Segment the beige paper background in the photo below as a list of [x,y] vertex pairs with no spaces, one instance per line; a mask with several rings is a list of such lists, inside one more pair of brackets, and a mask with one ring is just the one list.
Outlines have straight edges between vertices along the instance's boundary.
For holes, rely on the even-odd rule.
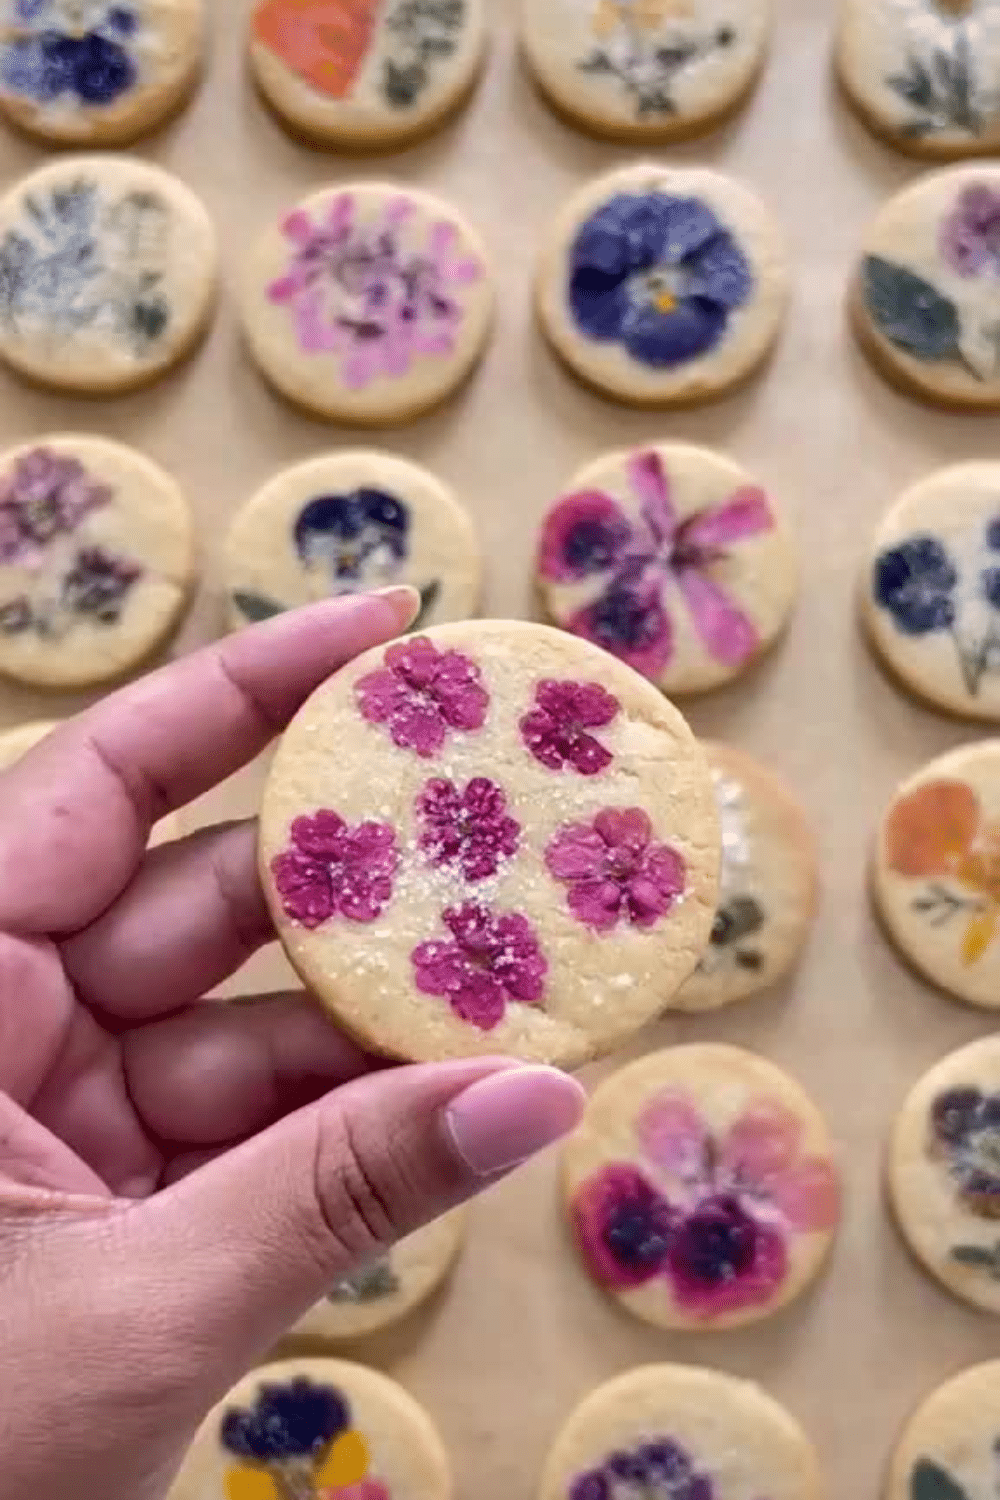
[[[485,80],[467,116],[427,144],[370,165],[305,149],[285,136],[254,97],[243,71],[242,34],[248,0],[214,0],[209,81],[190,112],[142,151],[178,172],[203,195],[221,233],[227,294],[209,342],[189,367],[146,393],[112,402],[77,402],[38,393],[0,375],[0,439],[11,442],[59,428],[89,429],[133,443],[176,474],[197,507],[205,583],[179,644],[189,648],[215,635],[221,618],[217,564],[221,523],[278,466],[359,438],[296,415],[267,390],[245,358],[235,325],[233,287],[248,237],[297,198],[330,181],[387,173],[443,192],[470,215],[502,270],[499,327],[484,366],[467,393],[440,413],[380,439],[388,448],[431,465],[473,509],[488,558],[487,613],[530,613],[529,561],[540,512],[571,472],[609,446],[667,437],[716,444],[756,472],[787,509],[804,553],[802,603],[787,642],[749,683],[691,707],[697,731],[739,744],[783,773],[808,808],[820,836],[824,892],[820,922],[807,960],[794,986],[722,1016],[677,1019],[646,1034],[628,1054],[684,1039],[720,1039],[754,1048],[796,1073],[828,1115],[844,1156],[847,1217],[831,1273],[807,1302],[759,1331],[692,1338],[660,1335],[620,1316],[582,1278],[562,1233],[549,1158],[494,1191],[474,1212],[470,1245],[451,1289],[427,1317],[364,1348],[365,1356],[407,1384],[432,1412],[454,1457],[462,1500],[515,1500],[530,1495],[549,1440],[573,1405],[593,1384],[636,1363],[660,1359],[699,1361],[763,1382],[815,1436],[833,1497],[863,1500],[877,1493],[890,1445],[913,1402],[960,1365],[997,1353],[998,1325],[951,1301],[913,1266],[886,1219],[879,1183],[883,1143],[896,1105],[917,1075],[944,1052],[991,1030],[990,1018],[951,1004],[905,972],[877,933],[866,902],[864,868],[871,826],[895,783],[925,760],[975,734],[906,700],[869,660],[854,626],[853,579],[874,522],[900,489],[943,461],[1000,457],[996,420],[930,412],[889,391],[851,348],[840,307],[848,268],[867,217],[919,168],[870,141],[835,96],[827,69],[833,0],[780,0],[774,52],[761,91],[740,123],[707,141],[662,153],[666,161],[718,165],[764,192],[787,230],[794,264],[794,299],[786,335],[770,370],[746,392],[702,411],[663,417],[620,410],[579,388],[549,357],[532,325],[528,289],[539,235],[557,201],[589,175],[635,159],[634,152],[579,137],[549,113],[520,73],[512,37],[513,3],[493,0],[494,46]],[[185,814],[188,824],[252,811],[260,772],[252,769]],[[1,689],[0,722],[71,710],[79,701]],[[45,158],[43,152],[2,132],[0,170],[4,183]],[[236,985],[281,982],[282,966],[269,955]]]

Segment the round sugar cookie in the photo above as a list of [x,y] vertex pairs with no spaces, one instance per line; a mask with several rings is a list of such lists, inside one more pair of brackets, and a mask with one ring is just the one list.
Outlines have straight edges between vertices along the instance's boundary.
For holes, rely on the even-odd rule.
[[877,835],[873,871],[873,887],[876,904],[888,933],[904,958],[935,984],[962,1001],[991,1010],[1000,1009],[1000,740],[988,740],[964,746],[931,761],[898,789],[883,816]]
[[1000,1039],[991,1036],[951,1053],[922,1077],[905,1100],[894,1126],[889,1149],[888,1178],[891,1201],[904,1239],[923,1266],[954,1295],[980,1308],[1000,1314]]
[[887,202],[867,231],[850,298],[854,328],[863,349],[884,376],[905,391],[941,404],[972,409],[1000,407],[1000,166],[983,164],[951,168],[925,176]]
[[202,63],[204,16],[201,0],[5,0],[0,17],[0,112],[16,125],[43,140],[64,145],[118,146],[127,144],[165,122],[184,104],[195,86]]
[[673,1008],[691,1012],[713,1009],[750,997],[785,978],[800,957],[816,912],[818,883],[815,838],[801,806],[771,771],[736,748],[715,743],[706,743],[722,830],[722,857],[719,901],[709,947],[692,976],[674,998]]
[[58,159],[23,179],[0,200],[0,357],[21,374],[41,384],[84,394],[108,394],[134,389],[155,379],[187,355],[205,330],[215,299],[217,249],[213,227],[202,204],[178,178],[133,156],[77,156]]
[[840,1217],[839,1182],[828,1126],[799,1085],[771,1063],[738,1048],[706,1044],[674,1047],[648,1055],[608,1076],[592,1095],[582,1122],[563,1149],[563,1181],[570,1224],[585,1267],[592,1279],[629,1313],[661,1329],[703,1331],[745,1325],[770,1317],[803,1292],[824,1267]]
[[821,1500],[823,1489],[815,1451],[791,1415],[756,1385],[711,1370],[663,1364],[636,1368],[611,1380],[592,1391],[574,1411],[555,1440],[543,1470],[537,1500],[629,1500],[641,1496],[691,1500]]
[[716,688],[746,671],[779,637],[791,612],[797,588],[797,565],[791,541],[767,494],[733,462],[711,451],[681,444],[665,444],[605,455],[578,473],[544,518],[536,570],[545,609],[554,623],[603,647],[657,683],[670,696]]
[[430,133],[459,109],[472,92],[482,64],[487,36],[483,0],[450,0],[440,5],[398,0],[255,0],[250,19],[250,55],[254,76],[267,101],[291,130],[321,144],[376,150],[398,147]]
[[327,419],[377,426],[404,421],[440,403],[466,379],[481,356],[492,322],[493,300],[491,277],[481,244],[465,221],[445,202],[419,190],[388,184],[360,184],[323,190],[305,200],[263,236],[251,257],[244,289],[244,328],[251,350],[263,373],[289,399]]
[[621,169],[589,183],[565,204],[545,242],[537,280],[537,302],[542,327],[554,349],[576,375],[605,394],[628,404],[659,406],[694,403],[716,397],[751,376],[775,344],[788,298],[788,272],[781,237],[761,200],[735,180],[700,169],[671,168],[648,163]]
[[404,1320],[439,1288],[452,1270],[462,1245],[466,1224],[466,1213],[457,1209],[421,1229],[378,1258],[335,1283],[325,1299],[309,1311],[292,1330],[293,1336],[314,1343],[338,1343],[363,1337]]
[[294,1497],[349,1496],[357,1500],[450,1500],[452,1485],[449,1463],[440,1438],[425,1410],[398,1383],[375,1371],[333,1358],[286,1360],[261,1367],[244,1377],[206,1418],[169,1493],[169,1500],[283,1500]]
[[575,124],[592,133],[626,141],[661,143],[706,133],[732,114],[747,100],[761,71],[771,26],[771,0],[523,0],[521,31],[523,46],[531,72],[549,101]]
[[994,1361],[963,1370],[935,1390],[913,1414],[894,1451],[885,1496],[888,1500],[995,1500],[1000,1478],[1000,1437],[997,1414],[1000,1403],[1000,1362]]
[[259,826],[262,883],[286,953],[306,983],[354,1038],[377,1052],[413,1061],[496,1053],[571,1067],[606,1051],[658,1013],[695,966],[708,940],[717,896],[718,822],[705,756],[678,712],[645,680],[595,647],[544,626],[492,620],[443,626],[365,654],[319,688],[292,722],[279,744],[264,794]]
[[71,688],[109,681],[137,667],[167,639],[179,622],[190,593],[194,569],[194,526],[186,501],[173,479],[141,454],[103,438],[57,434],[0,455],[0,674],[37,686]]
[[400,584],[411,584],[421,595],[421,609],[412,629],[469,617],[476,610],[481,588],[481,558],[472,523],[446,487],[424,468],[382,452],[347,452],[324,455],[284,471],[266,484],[233,521],[225,547],[223,563],[230,621],[235,627],[334,595],[350,594]]
[[1000,69],[1000,4],[995,0],[842,0],[835,49],[838,73],[847,97],[864,121],[884,142],[914,156],[941,160],[996,152],[1000,146],[1000,100],[994,84]]

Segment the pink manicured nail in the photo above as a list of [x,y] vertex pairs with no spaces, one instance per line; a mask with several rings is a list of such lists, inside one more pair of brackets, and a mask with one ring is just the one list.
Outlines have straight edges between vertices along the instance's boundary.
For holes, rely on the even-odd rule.
[[445,1127],[458,1154],[477,1177],[488,1178],[512,1169],[571,1131],[581,1119],[586,1097],[581,1085],[568,1075],[548,1067],[520,1067],[498,1073],[474,1083],[450,1103],[444,1115]]

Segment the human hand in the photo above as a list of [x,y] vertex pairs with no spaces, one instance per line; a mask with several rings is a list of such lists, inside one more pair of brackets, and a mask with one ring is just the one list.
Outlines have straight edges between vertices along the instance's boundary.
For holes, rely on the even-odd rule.
[[316,1005],[301,995],[268,996],[230,1005],[200,999],[274,936],[256,874],[254,823],[213,827],[146,853],[152,823],[204,792],[257,754],[325,677],[352,656],[397,634],[413,616],[408,590],[321,604],[236,635],[124,688],[58,730],[0,780],[0,1341],[4,1500],[160,1500],[205,1412],[337,1278],[390,1243],[474,1193],[570,1128],[580,1115],[582,1090],[564,1074],[498,1059],[406,1067],[381,1066],[338,1033]]

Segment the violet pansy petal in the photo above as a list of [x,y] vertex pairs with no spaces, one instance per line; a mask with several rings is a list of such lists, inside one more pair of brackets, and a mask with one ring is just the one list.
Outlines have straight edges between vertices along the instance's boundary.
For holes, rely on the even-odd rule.
[[703,297],[730,311],[734,311],[747,303],[753,291],[754,279],[750,264],[736,240],[727,231],[720,231],[689,260],[687,292],[688,296]]
[[700,263],[705,247],[720,235],[720,225],[713,211],[700,199],[658,195],[656,200],[661,206],[663,260],[670,264],[677,264],[696,254]]
[[610,571],[621,559],[629,543],[632,528],[617,501],[605,492],[592,490],[574,492],[565,496],[549,511],[544,523],[540,540],[538,566],[541,576],[552,581],[568,582]]
[[682,1094],[664,1093],[647,1106],[638,1117],[634,1127],[636,1138],[649,1162],[685,1186],[710,1187],[706,1174],[711,1137],[706,1125],[694,1103]]
[[604,273],[588,267],[582,267],[572,274],[568,290],[569,305],[576,323],[586,336],[597,341],[616,341],[622,337],[623,329],[633,306],[626,283]]
[[658,548],[669,545],[673,540],[677,527],[677,519],[671,496],[670,481],[661,457],[655,450],[646,450],[629,456],[626,467],[630,487],[640,502],[641,513]]
[[634,359],[656,368],[670,368],[706,354],[716,347],[724,335],[727,323],[727,312],[722,306],[704,299],[694,298],[680,302],[671,312],[661,313],[651,303],[633,310],[624,327],[623,336],[625,346]]
[[722,590],[712,579],[694,569],[686,568],[677,573],[677,581],[699,635],[710,654],[723,665],[734,668],[748,661],[759,647],[759,635],[751,620]]
[[735,542],[768,533],[774,529],[774,518],[764,490],[749,486],[739,490],[725,502],[708,508],[696,514],[683,527],[683,541],[700,549],[711,550],[728,547]]
[[656,679],[673,657],[673,626],[658,593],[637,594],[634,590],[611,587],[591,605],[580,611],[567,622],[567,630],[599,645],[647,677]]

